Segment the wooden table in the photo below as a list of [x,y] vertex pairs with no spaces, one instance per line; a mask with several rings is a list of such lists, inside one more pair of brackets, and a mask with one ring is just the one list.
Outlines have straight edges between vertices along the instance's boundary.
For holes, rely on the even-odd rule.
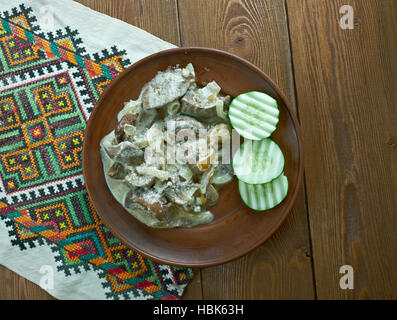
[[[84,4],[98,11],[128,22],[178,46],[202,46],[218,48],[234,53],[251,61],[272,77],[287,95],[295,108],[302,126],[305,156],[305,179],[295,207],[281,229],[268,241],[249,255],[228,264],[199,270],[185,292],[184,299],[397,299],[397,34],[397,0],[139,0],[79,0]],[[51,297],[37,286],[2,267],[0,271],[0,298],[17,299],[46,299]],[[339,283],[342,276],[339,272],[342,265],[351,265],[354,271],[354,290],[342,290]],[[353,29],[342,29],[339,22],[344,16],[339,9],[344,5],[350,5],[354,10]]]

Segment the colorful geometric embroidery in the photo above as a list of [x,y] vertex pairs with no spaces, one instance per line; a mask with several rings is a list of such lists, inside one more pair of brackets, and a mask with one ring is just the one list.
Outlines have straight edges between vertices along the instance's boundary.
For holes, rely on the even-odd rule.
[[[85,123],[84,110],[76,109],[79,105],[74,90],[73,83],[68,72],[62,72],[51,77],[47,76],[39,80],[34,80],[11,88],[0,94],[0,110],[3,121],[0,130],[1,160],[0,173],[3,180],[13,180],[13,185],[5,184],[6,189],[9,194],[14,190],[20,190],[54,180],[54,173],[60,179],[74,174],[81,173],[80,161]],[[60,79],[71,82],[69,86],[62,84],[60,88],[58,84]]]
[[143,257],[120,242],[102,223],[93,208],[84,185],[81,164],[81,154],[86,123],[97,99],[111,80],[130,63],[124,56],[125,52],[114,47],[90,57],[85,51],[77,31],[67,27],[54,33],[41,34],[31,9],[23,6],[1,14],[0,27],[0,200],[1,214],[10,219],[9,225],[12,244],[18,246],[23,250],[49,242],[58,262],[58,270],[68,275],[92,269],[98,270],[104,288],[110,290],[106,296],[113,299],[134,297],[159,298],[177,298],[193,274],[191,269],[177,268],[158,264]]
[[[33,232],[62,247],[71,256],[75,256],[80,259],[88,262],[117,278],[124,283],[145,291],[157,299],[170,298],[177,298],[172,293],[166,290],[166,286],[163,286],[163,281],[158,278],[155,273],[145,274],[148,270],[142,257],[137,253],[135,253],[138,259],[133,259],[132,267],[135,268],[134,264],[138,261],[141,263],[139,271],[131,272],[125,267],[130,267],[131,261],[113,259],[113,256],[106,256],[104,251],[102,251],[101,245],[99,239],[100,235],[96,233],[94,228],[83,234],[75,234],[72,236],[66,237],[50,228],[34,220],[28,215],[27,210],[18,211],[3,203],[0,203],[0,212],[7,217],[12,219],[26,229]],[[124,254],[130,252],[134,254],[130,249],[124,248],[119,248],[125,250]],[[155,268],[155,265],[146,259],[150,267]],[[156,282],[156,280],[160,282],[160,286]]]
[[[117,70],[105,64],[101,65],[81,56],[70,50],[71,46],[63,46],[55,42],[50,42],[44,38],[36,35],[19,25],[2,18],[0,18],[0,28],[13,35],[19,39],[28,41],[23,44],[28,47],[28,42],[34,45],[34,50],[41,49],[48,53],[50,58],[55,56],[76,65],[86,69],[89,72],[90,76],[94,76],[101,75],[111,80],[117,76]],[[19,64],[18,60],[19,52],[15,53],[16,57],[10,54],[10,51],[6,49],[6,53],[12,64],[14,58]],[[23,62],[29,61],[32,59],[23,59],[26,61],[20,61]]]

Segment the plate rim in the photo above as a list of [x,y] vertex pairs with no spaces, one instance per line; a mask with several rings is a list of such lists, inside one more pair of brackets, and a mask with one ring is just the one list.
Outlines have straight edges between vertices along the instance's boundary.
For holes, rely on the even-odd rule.
[[[222,50],[214,48],[193,46],[187,47],[180,47],[163,50],[149,55],[137,61],[118,74],[104,90],[95,104],[87,122],[84,134],[82,160],[83,175],[87,192],[94,208],[101,219],[109,230],[126,245],[130,247],[149,259],[158,263],[170,265],[178,267],[199,268],[209,267],[224,264],[242,257],[248,254],[272,237],[285,221],[296,202],[297,197],[303,183],[304,165],[303,144],[300,124],[296,113],[289,100],[273,79],[258,67],[247,60],[232,53]],[[121,79],[128,75],[130,70],[151,60],[159,56],[177,53],[183,53],[187,54],[192,52],[199,52],[206,53],[210,52],[236,60],[251,69],[265,79],[281,98],[292,120],[297,138],[299,157],[299,166],[296,187],[292,196],[291,200],[278,221],[270,230],[265,237],[260,238],[249,246],[249,249],[233,254],[226,258],[209,260],[203,263],[180,263],[171,259],[159,257],[143,249],[139,248],[113,228],[111,222],[102,212],[101,208],[98,209],[91,195],[93,191],[90,181],[85,179],[88,168],[88,152],[85,141],[91,129],[94,117],[98,110],[98,106],[101,105],[107,94]]]

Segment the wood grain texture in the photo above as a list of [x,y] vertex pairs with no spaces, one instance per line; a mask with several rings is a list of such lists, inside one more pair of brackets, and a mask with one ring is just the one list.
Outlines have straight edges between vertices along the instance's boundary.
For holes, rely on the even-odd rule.
[[[397,275],[396,271],[397,255],[397,178],[397,105],[397,2],[393,0],[342,0],[328,1],[306,0],[301,1],[287,0],[299,114],[303,129],[308,204],[313,250],[316,286],[319,299],[397,299]],[[339,286],[339,268],[343,265],[351,265],[354,269],[354,290],[341,290]],[[339,10],[342,5],[350,5],[354,8],[355,20],[354,30],[342,30],[339,26],[340,15]]]
[[[305,157],[307,198],[303,187],[292,213],[280,230],[262,246],[245,257],[225,265],[198,271],[184,293],[184,299],[213,299],[318,298],[322,299],[391,298],[396,299],[397,229],[397,168],[395,164],[397,157],[397,75],[397,1],[391,0],[185,0],[78,0],[93,9],[132,24],[176,45],[208,46],[223,49],[250,60],[273,78],[298,110],[303,132]],[[43,289],[0,265],[0,299],[53,299]],[[355,272],[355,290],[341,290],[339,286],[339,267],[345,264],[353,265]],[[340,30],[338,23],[340,18],[339,9],[344,4],[351,4],[355,11],[355,30]],[[311,253],[307,220],[309,221],[313,248]],[[292,44],[292,58],[290,52],[289,36]],[[314,284],[312,274],[312,262],[314,266]]]
[[294,93],[288,34],[288,29],[284,4],[284,0],[222,0],[218,1],[204,0],[178,0],[180,20],[181,46],[201,46],[221,49],[233,53],[246,59],[258,66],[272,78],[288,96],[294,106]]
[[199,269],[195,269],[195,274],[185,289],[182,298],[182,300],[200,300],[203,298],[202,293],[202,287],[201,270]]
[[[226,50],[249,60],[271,76],[290,99],[293,105],[295,104],[291,62],[290,58],[288,31],[284,1],[265,0],[257,1],[223,0],[216,1],[206,0],[198,0],[192,1],[178,0],[180,22],[181,42],[182,46],[198,46],[211,47]],[[283,226],[270,240],[250,254],[236,261],[223,265],[202,270],[203,299],[310,299],[314,297],[310,251],[304,193],[302,188],[294,209]]]
[[178,46],[180,45],[177,5],[176,0],[114,0],[110,1],[106,0],[78,0],[76,1],[94,10],[124,21],[145,30],[154,35],[162,39]]
[[0,300],[13,300],[17,299],[30,300],[52,300],[55,299],[44,290],[37,285],[31,282],[20,276],[14,272],[1,265],[0,266]]

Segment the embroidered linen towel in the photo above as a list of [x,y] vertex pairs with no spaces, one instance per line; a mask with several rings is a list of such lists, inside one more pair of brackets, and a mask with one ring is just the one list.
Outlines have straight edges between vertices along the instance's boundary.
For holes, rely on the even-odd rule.
[[174,46],[140,29],[118,20],[99,13],[70,0],[31,0],[18,1],[0,0],[0,225],[0,263],[44,288],[53,296],[60,299],[178,299],[193,274],[193,270],[162,265],[149,260],[122,244],[103,224],[91,205],[84,183],[81,164],[81,153],[85,126],[97,99],[114,77],[129,65],[148,55]]

